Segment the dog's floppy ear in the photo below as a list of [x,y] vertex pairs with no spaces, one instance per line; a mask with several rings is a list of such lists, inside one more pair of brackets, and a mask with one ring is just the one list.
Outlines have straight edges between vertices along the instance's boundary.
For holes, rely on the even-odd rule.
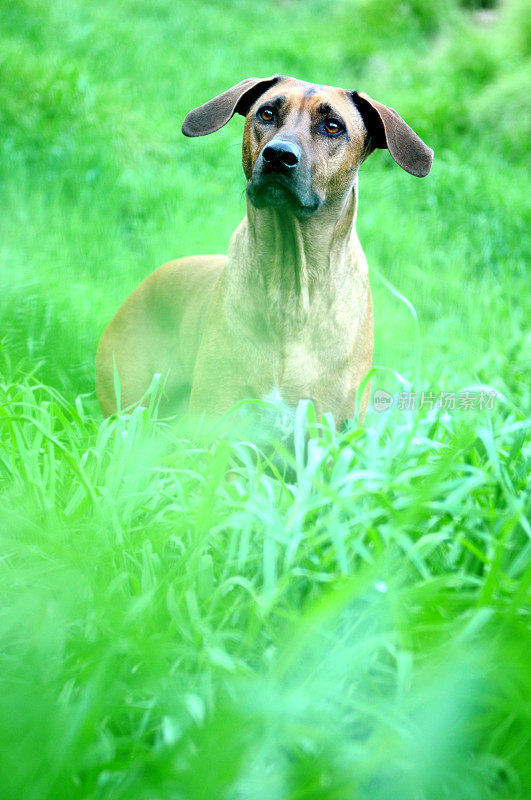
[[376,148],[387,148],[396,163],[409,173],[419,177],[424,177],[429,173],[433,160],[433,152],[394,110],[374,100],[364,93],[351,92],[354,102],[363,119],[369,135],[369,152]]
[[245,116],[252,105],[264,92],[280,80],[282,76],[278,74],[264,79],[254,78],[248,78],[202,105],[194,109],[187,114],[182,126],[182,131],[184,135],[191,137],[206,135],[216,131],[225,125],[236,112]]

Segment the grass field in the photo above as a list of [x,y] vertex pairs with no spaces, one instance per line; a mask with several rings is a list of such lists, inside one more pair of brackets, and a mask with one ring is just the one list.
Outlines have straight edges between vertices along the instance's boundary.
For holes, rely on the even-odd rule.
[[[11,800],[515,800],[531,796],[531,688],[529,606],[531,580],[530,417],[529,187],[525,173],[530,119],[529,67],[531,20],[522,0],[497,5],[453,0],[246,0],[187,3],[179,0],[1,0],[0,16],[0,799]],[[185,112],[245,77],[279,73],[360,90],[396,108],[435,151],[434,171],[423,181],[405,174],[381,151],[361,167],[358,231],[372,270],[376,345],[373,390],[451,392],[482,386],[497,393],[492,408],[368,411],[364,425],[336,434],[302,405],[296,414],[294,455],[289,480],[254,445],[226,429],[210,430],[187,419],[155,424],[147,409],[102,422],[94,395],[94,352],[105,322],[143,277],[164,261],[189,254],[223,252],[245,209],[240,157],[241,119],[205,139],[187,140],[179,133]]]

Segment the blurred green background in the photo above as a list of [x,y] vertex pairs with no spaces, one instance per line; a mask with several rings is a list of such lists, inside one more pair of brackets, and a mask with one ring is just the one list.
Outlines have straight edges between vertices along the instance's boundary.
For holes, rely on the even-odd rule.
[[[0,0],[0,798],[8,800],[509,800],[530,797],[531,688],[529,619],[531,574],[529,254],[530,13],[524,0],[482,3],[475,0],[200,0]],[[278,73],[364,91],[396,109],[435,151],[434,170],[422,181],[402,172],[385,151],[374,153],[361,169],[358,231],[370,264],[375,305],[375,388],[455,391],[482,382],[500,392],[493,411],[368,413],[363,427],[336,434],[325,425],[318,434],[304,411],[297,415],[291,476],[281,476],[253,444],[179,422],[154,425],[146,409],[103,422],[94,397],[94,353],[101,330],[122,301],[147,274],[167,260],[188,254],[223,252],[245,209],[240,117],[212,136],[188,141],[179,131],[185,112],[246,77]]]

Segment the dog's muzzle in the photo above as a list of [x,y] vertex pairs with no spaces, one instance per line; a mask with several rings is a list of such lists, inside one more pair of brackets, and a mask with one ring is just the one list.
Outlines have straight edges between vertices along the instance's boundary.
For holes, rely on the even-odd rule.
[[255,162],[250,180],[247,186],[247,194],[251,202],[256,208],[273,207],[291,207],[297,215],[308,216],[315,212],[321,204],[321,200],[311,187],[311,171],[301,147],[295,142],[287,139],[275,138],[265,146]]

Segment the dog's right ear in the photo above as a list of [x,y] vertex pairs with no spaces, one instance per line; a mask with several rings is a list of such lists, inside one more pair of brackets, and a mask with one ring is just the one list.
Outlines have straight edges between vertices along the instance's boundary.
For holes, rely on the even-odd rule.
[[182,125],[183,134],[190,137],[203,136],[216,131],[225,125],[232,117],[236,113],[246,116],[250,107],[264,92],[280,80],[282,76],[278,74],[264,79],[254,78],[248,78],[202,105],[194,109],[187,114]]

